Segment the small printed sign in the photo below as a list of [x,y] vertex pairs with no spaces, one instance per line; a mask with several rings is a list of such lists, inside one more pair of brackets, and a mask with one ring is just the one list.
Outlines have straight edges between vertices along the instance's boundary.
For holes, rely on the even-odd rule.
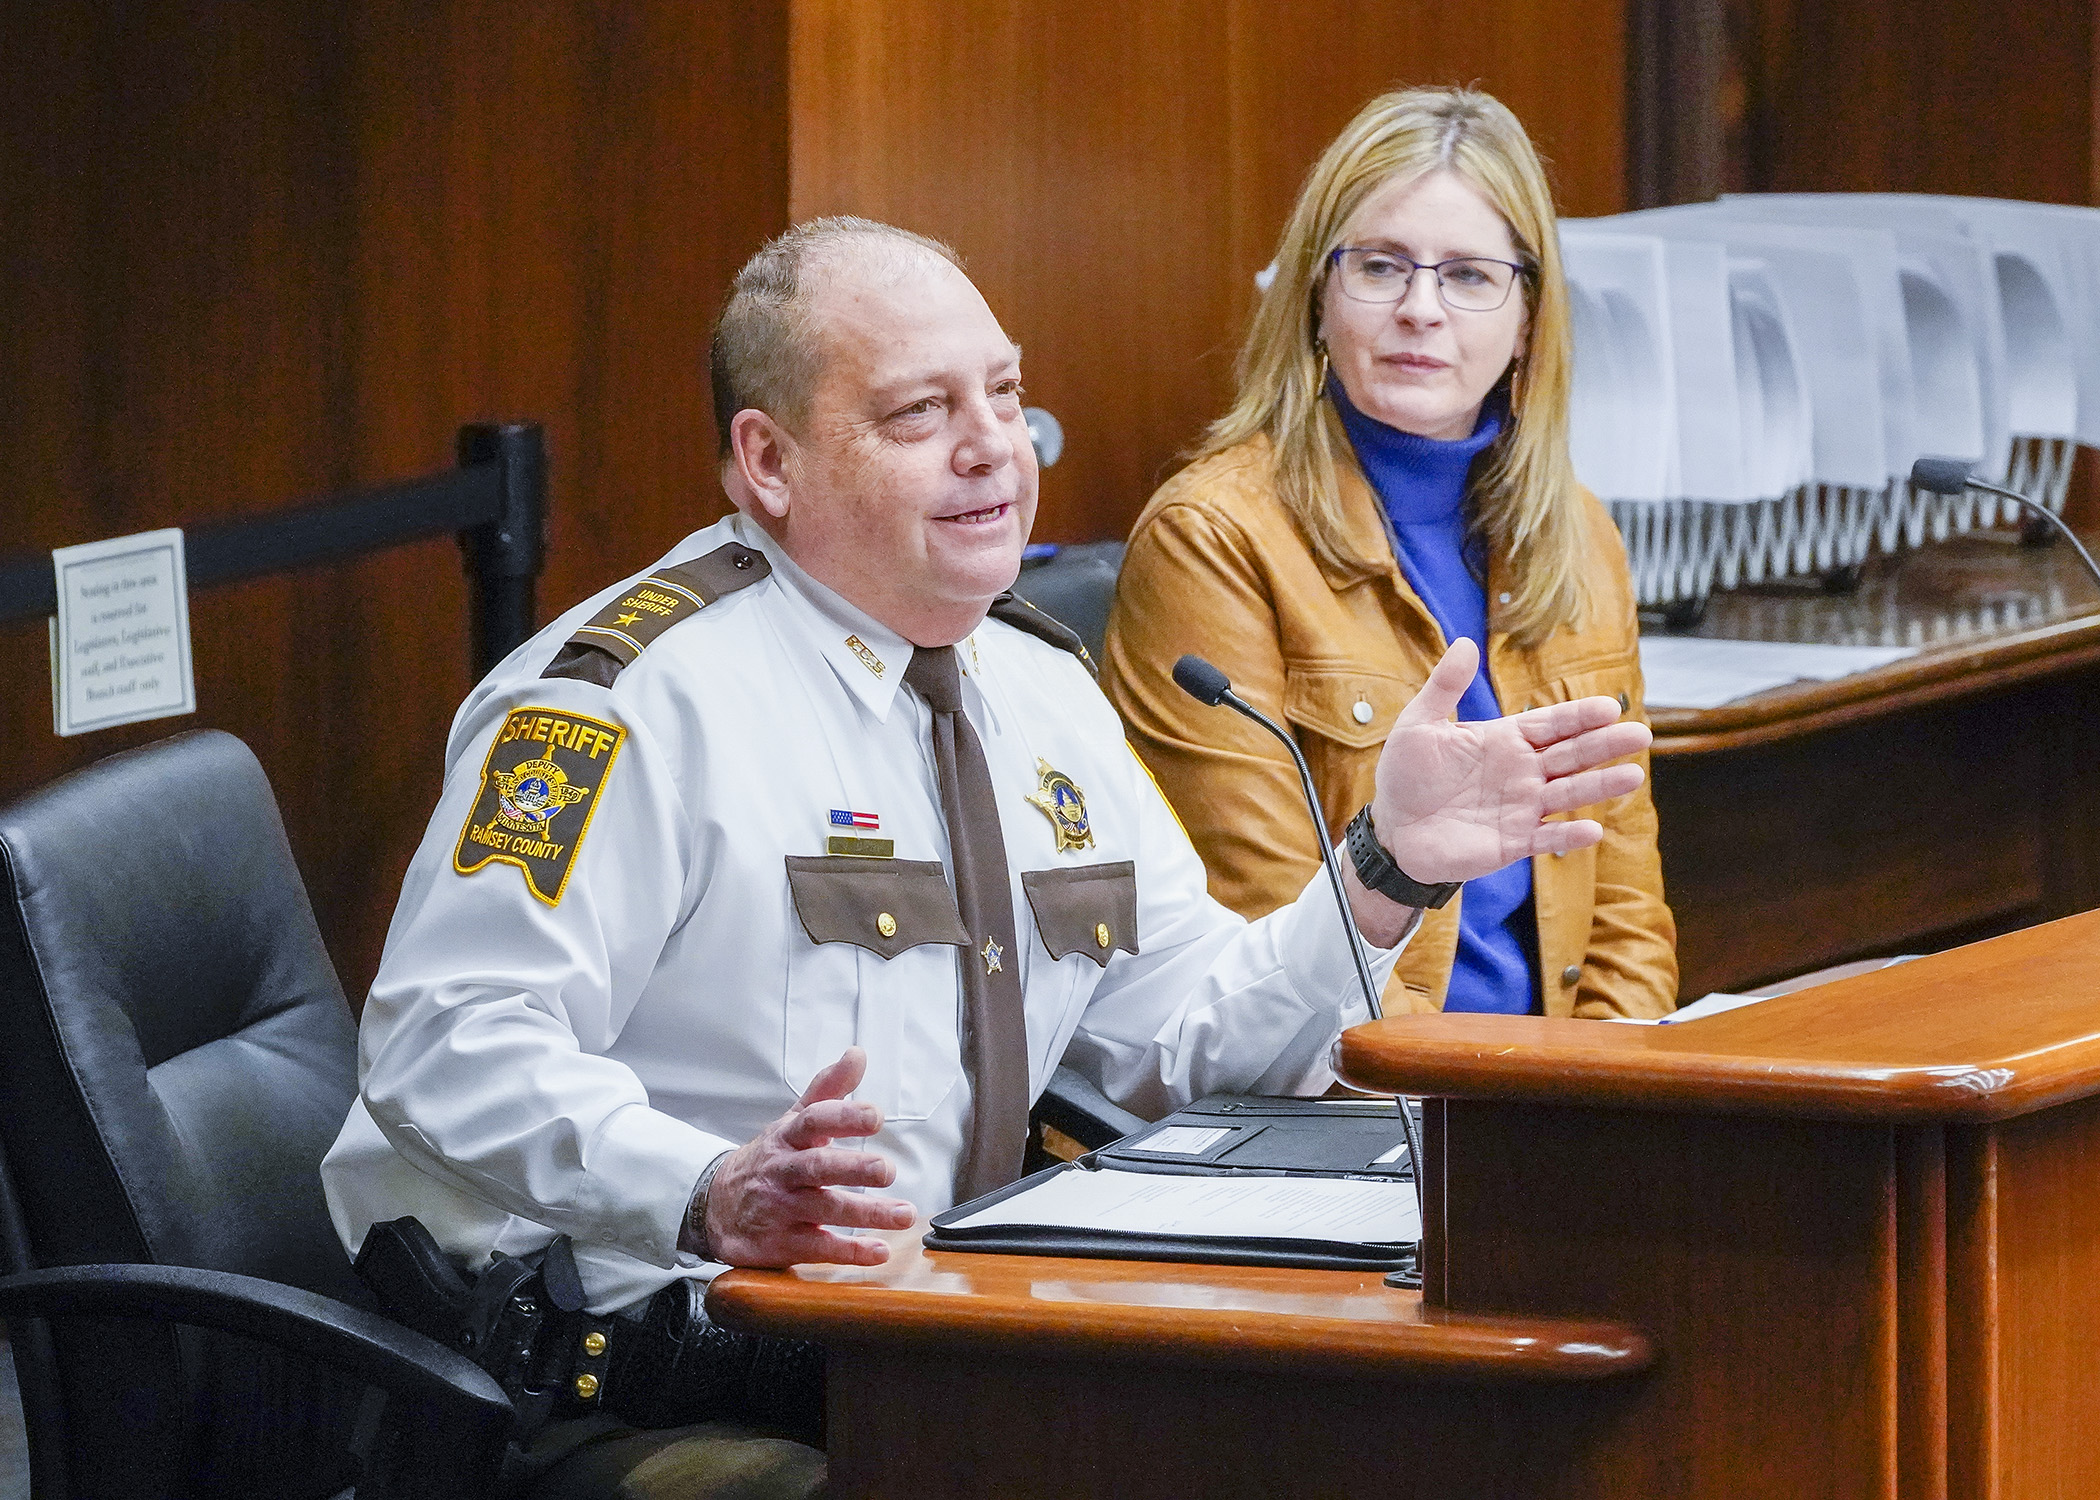
[[196,710],[183,531],[170,528],[53,550],[58,612],[50,625],[54,729],[62,737]]

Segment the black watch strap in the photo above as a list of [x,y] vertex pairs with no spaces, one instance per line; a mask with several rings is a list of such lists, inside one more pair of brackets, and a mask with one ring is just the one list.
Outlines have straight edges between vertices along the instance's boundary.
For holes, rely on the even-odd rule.
[[1431,910],[1442,908],[1460,888],[1462,882],[1427,884],[1416,881],[1402,871],[1377,839],[1368,803],[1349,823],[1345,837],[1347,848],[1358,877],[1367,888],[1403,905]]

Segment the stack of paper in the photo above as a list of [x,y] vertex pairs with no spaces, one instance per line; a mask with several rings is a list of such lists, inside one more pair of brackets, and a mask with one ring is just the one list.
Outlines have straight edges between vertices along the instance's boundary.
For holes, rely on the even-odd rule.
[[1879,667],[1913,654],[1917,647],[1870,647],[1659,636],[1642,636],[1641,657],[1647,706],[1705,709],[1804,680],[1828,681]]
[[1610,221],[1626,230],[1724,247],[1731,258],[1761,264],[1806,381],[1810,401],[1812,481],[1878,489],[1898,470],[1907,473],[1912,458],[1910,364],[1898,287],[1893,239],[1888,234],[1754,222],[1722,213],[1722,204],[1634,212]]
[[948,1226],[956,1230],[1019,1226],[1146,1235],[1160,1238],[1277,1239],[1391,1244],[1418,1241],[1421,1224],[1412,1182],[1300,1176],[1179,1176],[1105,1170],[1070,1170],[1049,1175],[1027,1191],[1004,1197]]
[[2100,446],[2100,209],[1911,195],[1757,195],[1562,224],[1576,350],[1570,445],[1579,477],[1607,503],[1626,538],[1638,597],[1645,606],[1703,599],[1714,587],[1854,567],[1869,555],[2008,520],[2013,507],[1984,496],[1943,497],[1912,492],[1906,476],[1918,456],[1966,458],[1990,478],[2060,512],[2077,443]]

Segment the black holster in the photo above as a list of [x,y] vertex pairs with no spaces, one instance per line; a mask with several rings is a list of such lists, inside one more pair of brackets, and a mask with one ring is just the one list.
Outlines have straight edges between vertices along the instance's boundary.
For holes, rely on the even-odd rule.
[[471,1283],[415,1216],[408,1216],[371,1226],[355,1260],[355,1270],[389,1317],[467,1355],[494,1378],[514,1406],[513,1442],[524,1443],[551,1421],[597,1410],[604,1387],[617,1320],[589,1315],[568,1237],[560,1236],[544,1249],[526,1257],[499,1256]]
[[820,1345],[728,1330],[707,1319],[702,1285],[684,1278],[666,1285],[653,1296],[642,1319],[623,1328],[621,1350],[614,1356],[608,1401],[613,1412],[639,1428],[658,1428],[724,1418],[821,1448],[825,1426],[826,1354]]

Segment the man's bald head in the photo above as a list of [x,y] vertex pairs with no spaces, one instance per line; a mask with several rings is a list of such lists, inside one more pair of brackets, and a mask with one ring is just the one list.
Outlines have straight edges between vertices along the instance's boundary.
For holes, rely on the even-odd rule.
[[808,315],[817,288],[845,275],[877,286],[907,277],[934,259],[961,268],[961,259],[948,245],[904,229],[854,216],[832,216],[806,221],[768,242],[739,272],[715,328],[710,349],[710,371],[720,450],[728,454],[732,418],[743,409],[758,409],[792,429],[801,427],[824,366],[823,330]]

